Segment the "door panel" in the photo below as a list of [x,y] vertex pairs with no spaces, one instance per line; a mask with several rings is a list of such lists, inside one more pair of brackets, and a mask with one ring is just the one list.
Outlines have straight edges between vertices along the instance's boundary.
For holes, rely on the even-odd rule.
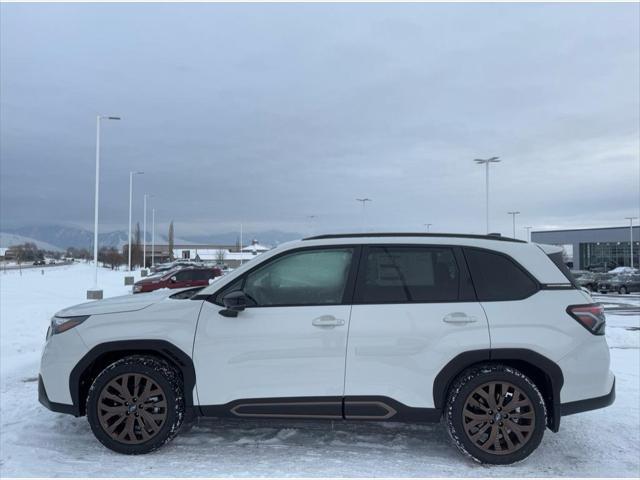
[[434,408],[433,382],[440,370],[457,355],[469,350],[490,348],[490,342],[487,321],[483,310],[479,304],[474,302],[454,303],[353,305],[350,322],[345,385],[345,395],[356,396],[372,395],[389,397],[407,406],[429,408]]
[[194,360],[196,372],[198,397],[201,405],[218,405],[241,399],[292,397],[309,397],[342,396],[344,392],[344,366],[350,306],[346,305],[248,308],[232,318],[217,314],[222,307],[205,301],[199,319],[194,348]]
[[443,367],[458,354],[469,350],[490,348],[488,325],[483,309],[475,300],[465,262],[457,248],[443,246],[402,245],[374,245],[365,248],[361,259],[350,322],[346,367],[345,396],[377,396],[388,397],[409,407],[434,408],[433,389],[434,379]]

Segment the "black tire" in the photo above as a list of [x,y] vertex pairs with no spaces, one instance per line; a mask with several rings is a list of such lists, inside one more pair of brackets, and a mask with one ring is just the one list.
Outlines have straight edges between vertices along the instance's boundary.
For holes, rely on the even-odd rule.
[[[108,448],[119,453],[136,455],[152,452],[171,440],[179,431],[185,417],[185,408],[182,379],[176,369],[162,359],[150,356],[134,355],[119,360],[106,367],[95,379],[88,392],[86,408],[89,423],[94,434],[99,441]],[[124,404],[125,396],[114,390],[114,384],[130,395],[139,395],[141,399],[131,398]],[[113,414],[115,421],[109,416],[109,409],[118,411]],[[112,434],[107,429],[116,428]],[[131,433],[123,432],[129,428]],[[106,402],[113,402],[110,407]],[[147,391],[147,397],[143,398]]]
[[[470,368],[459,375],[450,388],[445,413],[445,418],[450,436],[457,448],[463,453],[479,463],[494,464],[511,464],[525,459],[537,448],[541,441],[546,427],[546,407],[542,394],[534,383],[517,369],[499,364],[487,364]],[[493,392],[494,404],[496,397],[500,404],[506,401],[503,412],[494,412],[484,405],[479,405],[487,410],[487,414],[475,414],[470,412],[479,397],[477,392],[482,388],[484,393]],[[498,388],[502,389],[506,385],[513,387],[513,394],[509,389],[503,397],[497,392]],[[526,400],[527,404],[512,410],[511,417],[506,413],[512,404],[520,404]],[[492,420],[477,420],[485,415]],[[469,413],[476,416],[476,420],[470,420]],[[501,385],[490,390],[490,384]],[[476,441],[471,438],[479,435]],[[480,445],[486,437],[485,444]],[[508,448],[502,449],[503,444]]]
[[619,294],[623,295],[629,293],[626,287],[625,286],[621,286],[618,291],[619,293]]

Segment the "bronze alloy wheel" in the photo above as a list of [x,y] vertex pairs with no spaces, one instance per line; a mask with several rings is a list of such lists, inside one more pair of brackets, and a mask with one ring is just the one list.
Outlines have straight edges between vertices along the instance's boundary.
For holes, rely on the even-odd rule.
[[535,427],[535,411],[532,403],[525,393],[510,382],[502,381],[493,381],[481,385],[471,392],[467,398],[462,412],[464,429],[467,436],[478,448],[495,455],[504,455],[513,453],[523,447],[530,439]]
[[99,422],[104,431],[115,441],[128,444],[138,444],[146,442],[155,436],[161,429],[167,418],[167,399],[165,393],[160,386],[147,375],[136,373],[126,373],[112,379],[100,392],[97,408]]

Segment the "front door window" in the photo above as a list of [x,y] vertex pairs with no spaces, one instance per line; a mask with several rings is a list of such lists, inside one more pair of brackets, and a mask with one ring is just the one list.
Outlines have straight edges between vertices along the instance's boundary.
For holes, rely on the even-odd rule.
[[353,248],[338,248],[336,249],[306,250],[293,253],[276,259],[248,275],[244,287],[244,292],[254,300],[257,306],[291,306],[314,305],[337,305],[342,303],[351,262]]

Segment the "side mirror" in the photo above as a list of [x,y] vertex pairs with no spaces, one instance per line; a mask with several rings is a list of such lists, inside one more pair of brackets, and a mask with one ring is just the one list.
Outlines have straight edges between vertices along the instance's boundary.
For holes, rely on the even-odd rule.
[[234,291],[227,294],[222,298],[225,308],[225,309],[218,311],[221,315],[229,317],[237,317],[238,312],[242,311],[252,303],[243,291],[237,290],[239,291]]
[[173,283],[177,282],[177,278],[176,276],[172,276],[171,278],[170,276],[170,281]]

